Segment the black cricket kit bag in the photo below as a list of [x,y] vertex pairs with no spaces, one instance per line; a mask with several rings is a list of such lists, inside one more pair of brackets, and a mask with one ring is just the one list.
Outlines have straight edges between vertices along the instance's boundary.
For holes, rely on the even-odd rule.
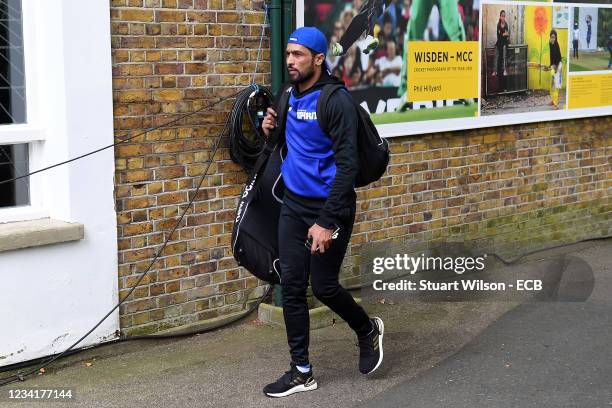
[[[284,189],[280,168],[286,153],[284,131],[286,108],[292,87],[285,87],[281,93],[276,104],[277,118],[277,128],[272,133],[262,152],[258,157],[252,172],[244,188],[237,207],[232,234],[232,251],[237,263],[242,266],[259,279],[274,284],[280,282],[280,273],[278,255],[278,224]],[[285,106],[285,110],[278,110],[281,106]]]
[[[270,283],[280,283],[280,273],[278,257],[278,224],[284,189],[280,168],[286,154],[285,137],[285,124],[288,102],[292,87],[285,85],[276,103],[277,127],[254,166],[253,172],[244,189],[237,208],[232,235],[232,246],[234,257],[238,263],[258,278]],[[355,187],[363,187],[381,178],[386,170],[390,155],[387,141],[380,137],[367,111],[361,106],[353,102],[358,112],[358,156],[360,164],[355,183]],[[317,118],[321,129],[327,133],[329,128],[325,113],[327,102],[332,93],[341,90],[348,92],[341,81],[324,85],[317,104]]]

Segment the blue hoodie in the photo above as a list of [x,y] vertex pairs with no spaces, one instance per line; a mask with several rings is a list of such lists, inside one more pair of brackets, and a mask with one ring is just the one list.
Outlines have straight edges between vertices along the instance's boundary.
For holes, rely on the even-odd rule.
[[288,150],[286,158],[282,164],[281,169],[286,187],[295,193],[305,197],[316,198],[327,198],[336,172],[336,161],[333,154],[331,137],[320,128],[317,118],[316,108],[321,89],[297,97],[292,91],[289,101],[285,133]]
[[346,217],[347,209],[353,205],[355,200],[354,184],[358,165],[357,143],[358,121],[358,114],[351,96],[345,91],[340,90],[332,94],[327,104],[326,115],[329,125],[327,134],[320,128],[316,115],[317,100],[325,83],[343,83],[337,79],[324,72],[314,86],[300,93],[294,86],[290,97],[284,131],[287,148],[287,155],[281,167],[282,174],[286,189],[295,196],[321,201],[321,206],[317,211],[319,215],[315,223],[325,228],[331,228],[335,225],[341,225]]

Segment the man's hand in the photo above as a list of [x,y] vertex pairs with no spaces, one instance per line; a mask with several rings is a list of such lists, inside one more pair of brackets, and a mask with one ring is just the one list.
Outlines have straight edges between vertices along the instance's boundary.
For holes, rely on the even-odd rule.
[[276,117],[277,119],[277,114],[273,108],[269,107],[268,107],[266,116],[265,117],[262,123],[262,128],[265,135],[268,139],[270,132],[276,128],[277,124]]
[[324,228],[315,223],[308,231],[308,238],[312,238],[312,244],[310,250],[311,254],[315,254],[318,247],[320,253],[324,253],[330,246],[332,242],[332,238],[333,230]]

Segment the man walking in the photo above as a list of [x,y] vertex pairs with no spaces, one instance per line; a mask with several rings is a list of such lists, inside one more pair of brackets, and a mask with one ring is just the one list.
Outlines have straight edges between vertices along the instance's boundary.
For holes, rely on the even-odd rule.
[[[283,397],[297,392],[315,390],[317,385],[309,358],[309,317],[306,297],[309,275],[315,296],[346,321],[357,334],[360,348],[359,370],[366,375],[379,367],[383,358],[382,342],[384,327],[381,318],[370,318],[339,283],[340,269],[351,234],[356,210],[355,178],[358,170],[357,147],[358,114],[350,95],[342,90],[333,93],[327,104],[326,114],[330,128],[327,134],[319,125],[316,114],[317,101],[323,86],[328,83],[338,83],[337,79],[330,76],[324,61],[328,47],[324,34],[314,27],[302,27],[290,35],[286,50],[286,62],[292,88],[285,124],[287,155],[281,167],[282,176],[286,187],[279,222],[279,255],[281,274],[283,311],[291,357],[290,369],[276,381],[264,387],[264,393],[271,397]],[[276,121],[277,113],[270,107],[262,126],[266,137],[278,125]]]

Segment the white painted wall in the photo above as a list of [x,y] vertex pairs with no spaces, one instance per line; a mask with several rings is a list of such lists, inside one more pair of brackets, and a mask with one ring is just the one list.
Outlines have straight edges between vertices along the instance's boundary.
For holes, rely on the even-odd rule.
[[[53,218],[84,224],[85,237],[82,241],[8,252],[0,252],[0,367],[61,352],[83,335],[118,302],[116,217],[113,196],[114,156],[112,148],[95,155],[32,177],[33,205]],[[34,143],[31,150],[31,171],[113,143],[113,129],[110,12],[108,0],[70,0],[23,0],[28,73],[27,82],[29,97],[33,95],[31,125],[43,131],[44,141]],[[76,348],[90,345],[114,338],[119,326],[119,311],[115,311],[104,323]]]

